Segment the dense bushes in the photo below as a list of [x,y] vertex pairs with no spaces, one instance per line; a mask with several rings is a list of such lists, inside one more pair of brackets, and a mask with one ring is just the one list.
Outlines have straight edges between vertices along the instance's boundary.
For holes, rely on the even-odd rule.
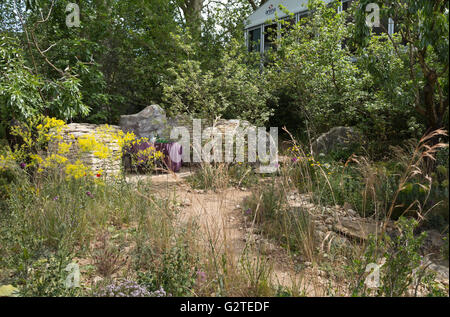
[[200,61],[189,60],[171,69],[172,78],[163,85],[163,98],[166,108],[174,114],[186,113],[196,118],[203,118],[213,120],[218,117],[225,119],[241,118],[259,126],[266,124],[273,111],[268,108],[268,102],[274,99],[271,93],[266,76],[260,73],[259,68],[250,62],[243,53],[239,43],[233,41],[227,48],[226,54],[217,63],[216,68],[211,70],[202,70]]
[[[108,280],[118,275],[124,274],[137,279],[136,272],[128,269],[127,258],[123,253],[123,245],[128,245],[134,240],[139,248],[140,259],[148,254],[144,266],[136,262],[135,269],[155,278],[152,284],[147,279],[141,281],[150,293],[157,291],[162,285],[166,291],[176,295],[187,294],[194,285],[196,270],[190,270],[192,261],[187,259],[195,256],[191,249],[192,243],[187,246],[187,236],[180,232],[184,229],[175,226],[173,222],[174,218],[161,219],[160,212],[169,215],[175,212],[174,205],[168,200],[161,201],[137,195],[135,187],[119,180],[106,183],[92,179],[67,179],[58,175],[50,176],[36,185],[28,181],[24,171],[11,185],[11,193],[0,216],[0,237],[2,247],[0,251],[0,284],[11,284],[19,288],[22,296],[60,296],[89,295],[93,276],[98,274]],[[75,263],[81,258],[90,258],[96,271],[82,273],[82,282],[79,288],[67,288],[65,283],[70,272],[65,269],[71,263]],[[139,227],[130,231],[131,237],[122,233],[122,227]],[[146,184],[139,184],[138,191],[149,192]],[[101,238],[102,232],[107,234],[108,239]],[[152,248],[142,249],[144,244]],[[182,277],[189,273],[192,278]],[[149,227],[152,222],[155,226]]]
[[[414,47],[410,52],[399,33],[392,36],[369,34],[365,46],[358,45],[355,39],[361,30],[349,22],[349,14],[360,14],[357,1],[353,10],[336,15],[336,8],[326,6],[319,1],[311,1],[308,9],[315,9],[312,15],[301,20],[299,24],[290,29],[285,28],[281,39],[277,41],[278,49],[268,53],[272,62],[264,68],[274,92],[279,98],[275,117],[270,120],[275,124],[288,125],[289,130],[296,133],[306,143],[312,138],[336,126],[353,126],[362,131],[367,141],[364,145],[366,151],[374,160],[384,159],[389,153],[389,145],[400,145],[404,140],[420,137],[429,128],[426,117],[431,114],[420,112],[416,104],[424,98],[423,94],[418,92],[423,88],[423,83],[415,80],[424,76],[411,59],[414,54]],[[446,72],[445,60],[435,61],[436,57],[431,48],[427,48],[433,67],[442,68],[442,75]],[[447,93],[448,81],[444,74],[441,79],[442,95],[439,100],[445,104]],[[414,22],[409,21],[397,28],[414,28]],[[448,119],[448,110],[444,116]],[[449,120],[444,118],[443,124]],[[420,7],[415,5],[414,10]]]

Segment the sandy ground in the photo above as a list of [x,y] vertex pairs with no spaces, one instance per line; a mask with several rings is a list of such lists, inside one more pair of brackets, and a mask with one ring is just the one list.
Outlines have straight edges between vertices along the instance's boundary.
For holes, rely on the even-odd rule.
[[320,285],[320,275],[312,268],[306,268],[299,272],[295,272],[294,264],[284,249],[265,240],[252,233],[252,230],[246,222],[241,207],[245,198],[251,195],[251,191],[232,188],[218,192],[207,192],[192,189],[184,179],[193,172],[188,170],[183,170],[175,175],[168,174],[153,176],[132,175],[127,177],[128,182],[146,181],[150,180],[156,194],[166,198],[175,193],[177,201],[181,203],[181,212],[179,216],[179,221],[188,221],[194,218],[200,226],[201,236],[206,248],[210,241],[214,241],[215,247],[218,251],[225,248],[233,254],[237,262],[241,256],[247,244],[256,242],[257,248],[252,250],[261,254],[253,254],[254,258],[262,254],[268,258],[273,271],[272,276],[272,282],[276,285],[282,285],[288,287],[294,285],[303,290],[305,296],[323,296],[323,289]]

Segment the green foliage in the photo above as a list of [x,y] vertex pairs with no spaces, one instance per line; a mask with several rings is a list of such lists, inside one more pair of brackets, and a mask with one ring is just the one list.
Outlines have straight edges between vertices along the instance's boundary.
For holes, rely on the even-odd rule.
[[[368,141],[365,145],[366,151],[375,158],[382,160],[387,153],[388,145],[397,145],[408,138],[421,136],[434,119],[433,129],[442,126],[445,109],[441,109],[446,102],[448,79],[445,59],[437,59],[432,48],[426,55],[426,61],[442,78],[428,85],[424,84],[423,74],[417,61],[411,64],[411,46],[405,45],[405,33],[407,29],[412,30],[420,22],[410,21],[406,27],[403,17],[409,17],[408,13],[395,13],[394,18],[396,25],[403,30],[391,36],[370,34],[364,46],[358,46],[354,40],[356,34],[365,28],[365,10],[361,10],[357,1],[350,12],[336,13],[336,6],[326,6],[319,1],[309,1],[309,8],[315,11],[309,16],[304,18],[291,29],[285,28],[281,39],[277,41],[278,49],[266,54],[272,62],[265,68],[275,95],[279,98],[276,115],[271,124],[288,125],[289,130],[297,134],[305,141],[336,126],[354,126],[361,130]],[[423,110],[424,98],[433,99],[437,117],[432,120]],[[416,11],[416,1],[396,1],[403,4],[396,7],[400,11],[412,5],[411,13]],[[440,29],[441,41],[432,43],[443,46],[448,45],[448,35]],[[434,98],[426,97],[426,90],[435,89]],[[348,22],[349,14],[355,15],[356,25]],[[449,5],[441,2],[432,10]],[[448,19],[448,14],[444,14],[439,21]],[[361,1],[363,6],[371,1]]]
[[255,172],[254,167],[247,163],[238,163],[230,166],[228,172],[230,179],[231,183],[235,186],[242,187],[250,187],[258,184],[259,180],[258,174]]
[[254,169],[254,167],[247,163],[226,164],[218,163],[212,164],[202,164],[200,169],[196,171],[193,175],[189,176],[187,180],[193,188],[205,190],[218,190],[225,189],[230,186],[243,187],[250,187],[257,184],[259,182],[259,178]]
[[171,79],[163,85],[164,97],[164,104],[171,113],[185,113],[195,118],[204,118],[213,120],[219,117],[226,119],[243,119],[257,125],[264,125],[272,114],[266,103],[273,98],[268,88],[267,79],[258,69],[249,64],[242,52],[242,48],[238,46],[238,43],[232,42],[214,69],[210,70],[203,70],[199,61],[189,59],[185,62],[171,69]]
[[[420,250],[426,236],[424,232],[418,237],[414,235],[414,230],[419,223],[413,219],[400,218],[398,222],[399,232],[392,238],[385,234],[379,238],[372,236],[369,240],[362,258],[353,260],[352,265],[348,268],[351,278],[351,284],[350,289],[353,296],[384,296],[395,297],[412,295],[417,297],[417,291],[419,287],[424,287],[431,296],[439,295],[444,296],[442,292],[438,290],[434,282],[433,274],[428,272],[421,262]],[[381,264],[379,282],[379,287],[375,289],[369,289],[365,283],[367,275],[366,268],[370,263],[377,263]],[[381,260],[385,264],[379,263]]]
[[81,295],[81,289],[78,287],[67,287],[66,283],[69,273],[64,269],[71,263],[71,259],[58,254],[56,257],[51,256],[47,258],[42,258],[32,263],[26,276],[26,279],[23,280],[23,285],[20,291],[20,295],[26,297],[72,297]]
[[355,64],[351,61],[352,57],[348,47],[341,45],[350,32],[345,24],[345,14],[336,15],[333,7],[327,7],[322,3],[315,1],[309,7],[315,9],[314,13],[309,17],[303,19],[290,31],[286,31],[279,43],[279,48],[272,57],[273,61],[268,71],[272,82],[276,89],[292,96],[295,101],[293,105],[301,118],[309,123],[314,132],[319,132],[334,126],[350,123],[349,119],[357,122],[363,108],[363,103],[366,95],[362,88],[360,79],[360,71]]
[[188,246],[180,244],[169,249],[163,253],[159,265],[151,266],[149,271],[142,273],[143,272],[138,273],[138,282],[150,291],[157,289],[162,288],[174,296],[188,296],[192,295],[192,291],[197,279],[196,259],[190,254]]
[[222,190],[228,188],[230,185],[230,179],[228,173],[229,166],[227,164],[217,163],[210,164],[208,163],[201,164],[201,168],[192,175],[187,178],[187,180],[193,188],[197,189],[208,190]]
[[[155,283],[149,291],[154,291],[162,286],[175,295],[190,295],[195,282],[197,262],[196,254],[187,242],[190,236],[180,227],[174,225],[174,205],[172,200],[151,199],[136,194],[136,190],[140,192],[150,192],[146,184],[131,185],[119,180],[110,180],[106,185],[102,180],[86,178],[77,179],[61,177],[56,173],[51,173],[37,184],[32,184],[25,171],[20,170],[16,178],[10,185],[12,190],[0,215],[0,284],[11,284],[17,286],[23,296],[78,296],[82,290],[68,289],[63,285],[68,273],[65,269],[75,256],[80,257],[89,256],[99,273],[109,277],[125,267],[123,248],[116,247],[116,235],[120,234],[122,226],[129,226],[137,223],[139,227],[128,231],[136,235],[137,243],[136,253],[131,252],[136,269],[143,269],[152,273],[155,278]],[[98,239],[98,232],[105,232],[105,228],[111,232],[111,240],[105,236]],[[95,248],[90,251],[92,244]]]
[[43,86],[42,79],[35,75],[25,68],[25,61],[23,57],[23,52],[16,41],[11,38],[0,36],[0,64],[2,76],[0,78],[0,104],[1,124],[6,125],[9,120],[13,118],[18,119],[26,119],[38,113],[43,110],[44,104],[39,93]]
[[[448,71],[449,61],[447,52],[449,47],[449,5],[448,1],[404,0],[396,0],[394,1],[376,1],[380,6],[381,20],[393,17],[398,32],[402,37],[402,43],[391,37],[389,39],[395,49],[395,53],[402,61],[408,73],[400,83],[400,87],[405,85],[410,87],[410,97],[405,98],[402,102],[407,101],[410,108],[414,109],[415,115],[425,119],[427,128],[434,129],[441,128],[444,123],[444,118],[449,115],[445,105],[448,101]],[[372,1],[366,0],[360,0],[354,11],[356,26],[353,38],[360,49],[364,51],[369,41],[370,32],[365,22],[365,10],[360,10]],[[389,89],[392,84],[387,81],[382,86]]]
[[[419,173],[410,178],[396,195],[401,179],[407,167],[396,158],[383,162],[373,162],[362,156],[351,156],[347,162],[329,160],[341,153],[331,153],[330,155],[316,160],[311,157],[299,157],[290,165],[288,173],[292,177],[300,193],[311,193],[315,203],[325,205],[341,205],[348,204],[363,217],[369,216],[384,217],[387,213],[393,199],[396,199],[391,218],[396,219],[402,215],[415,216],[419,213],[426,215],[425,221],[420,225],[424,228],[433,228],[440,231],[445,230],[448,225],[448,171],[445,166],[439,165],[436,171],[431,176],[432,183],[426,176]],[[406,162],[410,157],[404,156]],[[440,152],[446,153],[445,149]]]
[[24,49],[22,49],[17,40],[0,34],[0,66],[2,70],[2,75],[0,81],[0,112],[2,118],[0,124],[4,126],[8,126],[11,119],[22,121],[43,112],[50,113],[59,118],[67,119],[71,119],[79,115],[86,115],[89,111],[89,107],[82,102],[81,83],[79,79],[71,72],[63,72],[57,76],[47,76],[41,73],[28,62],[24,57],[26,55]]

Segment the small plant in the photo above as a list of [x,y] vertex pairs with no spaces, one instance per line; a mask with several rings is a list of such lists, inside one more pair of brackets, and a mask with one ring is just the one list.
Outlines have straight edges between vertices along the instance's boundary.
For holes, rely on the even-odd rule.
[[120,270],[126,263],[128,259],[123,259],[122,255],[119,249],[110,242],[109,235],[108,231],[101,234],[99,239],[95,246],[95,248],[92,252],[92,258],[99,274],[104,277],[108,278],[112,275]]
[[67,284],[67,280],[69,272],[66,271],[67,265],[72,261],[68,258],[63,256],[58,256],[56,257],[42,258],[32,263],[28,270],[26,278],[20,288],[20,295],[26,297],[35,297],[33,296],[42,297],[64,297],[77,296],[81,295],[81,288],[76,286],[70,288]]
[[254,185],[258,184],[259,180],[258,176],[251,165],[247,163],[237,163],[229,166],[229,174],[232,184],[237,187],[250,187]]
[[276,240],[285,248],[293,252],[301,252],[309,259],[313,262],[314,256],[314,226],[306,210],[299,208],[290,208],[287,203],[286,193],[283,187],[272,184],[264,186],[254,191],[250,197],[244,201],[244,213],[252,225],[257,225],[263,234],[272,239]]
[[243,270],[246,278],[248,282],[248,291],[251,296],[270,296],[272,291],[270,283],[270,279],[272,272],[272,268],[270,265],[269,261],[266,257],[259,255],[253,256],[251,250],[249,249],[249,245],[247,245],[241,257],[240,263]]
[[153,263],[149,271],[138,274],[138,280],[140,284],[144,286],[149,290],[153,290],[162,287],[175,296],[185,296],[192,295],[192,288],[195,286],[197,278],[197,271],[195,261],[189,253],[187,247],[179,245],[181,246],[175,246],[165,252],[157,263]]
[[190,176],[187,180],[191,185],[194,189],[213,190],[213,191],[222,190],[228,188],[230,184],[230,178],[228,174],[229,165],[222,163],[202,163],[200,168],[194,175]]
[[[423,233],[418,237],[413,234],[419,223],[413,219],[408,219],[401,217],[398,222],[398,233],[392,238],[385,233],[380,237],[371,236],[366,247],[365,252],[361,258],[353,260],[352,265],[347,269],[350,274],[351,288],[351,294],[354,296],[387,296],[391,297],[408,296],[418,296],[418,290],[423,287],[431,295],[441,294],[434,282],[434,274],[427,272],[427,266],[422,263],[422,259],[420,255],[420,249],[427,234]],[[377,264],[379,268],[379,273],[378,280],[374,286],[369,286],[367,282],[368,274],[368,267],[372,264]]]
[[160,289],[153,292],[148,291],[146,288],[140,285],[136,281],[126,280],[122,280],[116,281],[110,284],[100,288],[94,292],[94,297],[164,297],[171,296],[166,293],[162,287]]

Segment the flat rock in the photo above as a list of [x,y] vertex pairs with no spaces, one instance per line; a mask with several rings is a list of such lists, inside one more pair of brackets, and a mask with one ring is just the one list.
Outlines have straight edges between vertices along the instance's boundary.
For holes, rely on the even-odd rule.
[[351,238],[363,240],[367,240],[370,235],[377,235],[381,232],[383,224],[381,222],[377,223],[374,221],[369,221],[360,219],[358,220],[353,220],[349,218],[341,218],[338,223],[333,226],[335,231]]

